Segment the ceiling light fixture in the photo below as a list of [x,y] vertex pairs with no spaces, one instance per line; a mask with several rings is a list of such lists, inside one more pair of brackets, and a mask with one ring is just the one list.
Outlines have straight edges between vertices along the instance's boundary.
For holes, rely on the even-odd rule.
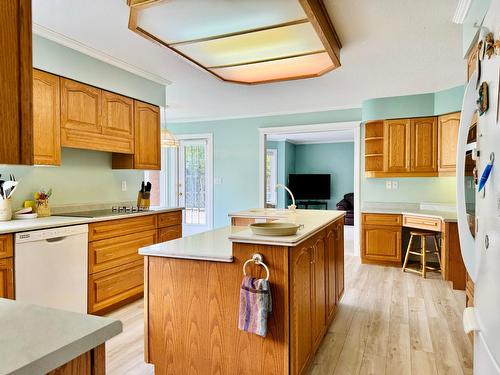
[[202,2],[191,0],[127,0],[130,8],[129,29],[150,40],[177,53],[195,65],[228,82],[249,84],[264,83],[294,79],[317,77],[340,66],[340,42],[322,0],[289,0],[285,1],[273,0],[261,1],[248,0],[228,3],[227,1],[215,0]]

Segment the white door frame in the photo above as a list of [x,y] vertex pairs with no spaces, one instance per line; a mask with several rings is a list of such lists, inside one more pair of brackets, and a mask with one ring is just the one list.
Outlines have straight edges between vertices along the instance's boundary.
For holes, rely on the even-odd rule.
[[353,130],[354,134],[354,255],[360,255],[360,222],[361,218],[360,211],[360,181],[361,177],[360,170],[360,144],[361,140],[360,127],[360,121],[352,121],[350,122],[345,122],[318,124],[290,126],[276,127],[259,128],[259,203],[260,207],[265,207],[265,169],[266,143],[267,135],[274,134],[306,133],[345,130]]
[[[206,190],[207,220],[207,226],[209,230],[213,228],[214,209],[213,208],[213,162],[213,133],[199,133],[197,134],[188,134],[176,135],[176,137],[179,141],[186,140],[207,139],[207,166],[206,164],[207,171],[208,181],[206,181]],[[177,205],[179,201],[178,189],[179,187],[179,165],[176,161],[177,167],[174,179],[177,193],[176,197]],[[178,149],[176,160],[179,160]]]

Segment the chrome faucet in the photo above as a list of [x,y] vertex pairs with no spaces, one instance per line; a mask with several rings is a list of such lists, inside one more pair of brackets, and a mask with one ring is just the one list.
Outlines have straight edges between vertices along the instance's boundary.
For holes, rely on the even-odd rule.
[[281,187],[285,189],[289,194],[292,200],[292,205],[289,205],[288,208],[289,210],[294,211],[296,210],[295,199],[293,194],[290,189],[283,184],[276,184],[275,188],[276,192],[280,186]]

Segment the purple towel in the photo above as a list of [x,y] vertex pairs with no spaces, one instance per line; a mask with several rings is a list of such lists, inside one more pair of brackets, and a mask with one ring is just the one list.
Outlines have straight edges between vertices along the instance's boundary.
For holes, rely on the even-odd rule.
[[259,335],[265,337],[267,333],[267,320],[268,314],[272,312],[272,303],[270,287],[268,280],[262,279],[257,279],[248,276],[244,276],[241,286],[240,293],[239,322],[238,326],[240,330]]

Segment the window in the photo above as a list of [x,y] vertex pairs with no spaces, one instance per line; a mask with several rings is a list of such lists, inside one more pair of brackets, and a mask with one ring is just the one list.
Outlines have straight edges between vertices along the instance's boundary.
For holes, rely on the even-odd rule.
[[276,186],[277,182],[277,149],[267,149],[266,152],[266,205],[276,206],[277,202]]

